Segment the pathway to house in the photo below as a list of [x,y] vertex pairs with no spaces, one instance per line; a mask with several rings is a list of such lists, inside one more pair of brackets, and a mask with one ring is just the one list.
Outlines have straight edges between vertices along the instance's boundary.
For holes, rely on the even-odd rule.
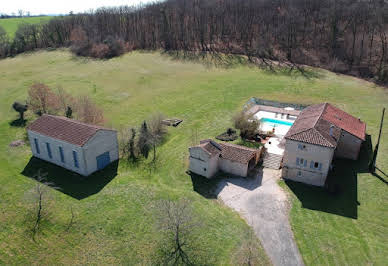
[[303,265],[303,261],[296,244],[288,220],[289,204],[285,192],[278,186],[277,182],[280,177],[280,171],[266,168],[258,171],[254,178],[231,178],[220,181],[216,192],[218,196],[225,204],[239,212],[249,225],[253,227],[255,233],[259,238],[266,252],[275,266],[286,265]]

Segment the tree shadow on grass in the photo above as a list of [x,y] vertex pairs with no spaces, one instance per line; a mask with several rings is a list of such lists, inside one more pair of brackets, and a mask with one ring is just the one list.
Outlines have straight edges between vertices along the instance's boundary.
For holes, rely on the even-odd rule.
[[98,171],[87,177],[78,174],[61,167],[45,161],[35,157],[32,157],[27,164],[21,174],[25,176],[36,180],[35,176],[40,168],[42,173],[47,173],[47,176],[44,181],[50,184],[50,186],[76,199],[80,200],[86,198],[99,192],[110,182],[117,176],[118,165],[118,161],[113,162],[108,166],[102,170]]
[[27,120],[26,119],[22,120],[20,119],[16,119],[14,120],[9,122],[9,125],[13,127],[25,127],[27,123]]
[[355,219],[359,218],[357,209],[360,204],[358,201],[358,194],[357,190],[358,182],[357,177],[358,173],[368,173],[368,166],[372,153],[371,135],[367,135],[366,141],[363,144],[361,149],[359,158],[357,161],[342,159],[335,159],[333,162],[334,168],[329,174],[327,180],[326,189],[307,185],[300,183],[287,180],[285,182],[301,203],[303,208],[325,212]]

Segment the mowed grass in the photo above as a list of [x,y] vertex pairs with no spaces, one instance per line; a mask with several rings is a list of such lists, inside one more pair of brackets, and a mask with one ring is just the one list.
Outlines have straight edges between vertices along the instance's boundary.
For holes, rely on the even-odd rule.
[[13,38],[20,24],[34,24],[45,23],[49,21],[49,20],[53,18],[52,16],[41,16],[39,17],[28,17],[14,18],[0,19],[0,26],[4,28],[10,38]]
[[[235,255],[244,240],[248,229],[246,223],[234,212],[215,200],[205,198],[194,191],[191,179],[185,172],[188,165],[188,148],[195,139],[213,138],[231,126],[231,117],[251,97],[308,104],[328,101],[362,119],[368,124],[368,133],[372,135],[372,144],[376,142],[381,109],[388,103],[388,92],[382,88],[359,79],[316,70],[320,78],[307,79],[299,75],[276,75],[254,68],[239,66],[227,69],[207,67],[198,63],[175,61],[158,53],[144,53],[136,52],[107,61],[86,60],[77,58],[64,51],[39,52],[0,61],[0,224],[0,263],[38,264],[150,264],[158,246],[159,234],[155,226],[157,217],[154,203],[163,198],[188,198],[193,203],[194,211],[202,220],[200,249],[206,251],[204,257],[208,264],[236,264]],[[59,86],[75,95],[89,94],[104,110],[108,125],[118,128],[138,125],[153,113],[162,111],[166,116],[180,118],[184,120],[178,128],[169,128],[168,138],[157,151],[158,158],[156,169],[150,170],[145,162],[136,168],[120,162],[117,176],[98,193],[79,200],[51,188],[50,216],[45,222],[35,244],[30,238],[28,226],[32,223],[28,220],[29,206],[28,195],[36,182],[21,174],[31,157],[28,146],[13,148],[8,147],[11,141],[24,138],[24,129],[12,127],[8,124],[18,116],[10,107],[15,100],[22,101],[26,100],[28,87],[36,81],[45,83],[54,88]],[[302,208],[299,201],[286,186],[292,200],[291,223],[299,247],[306,264],[326,264],[348,265],[383,264],[387,256],[388,214],[387,185],[373,175],[363,173],[358,175],[358,218],[354,219],[319,211]],[[388,172],[388,163],[386,157],[388,153],[388,127],[384,127],[378,163],[382,171]],[[70,231],[64,231],[71,216],[70,207],[75,211],[75,222]],[[34,120],[34,115],[28,114],[28,120]],[[263,264],[269,263],[263,254]]]

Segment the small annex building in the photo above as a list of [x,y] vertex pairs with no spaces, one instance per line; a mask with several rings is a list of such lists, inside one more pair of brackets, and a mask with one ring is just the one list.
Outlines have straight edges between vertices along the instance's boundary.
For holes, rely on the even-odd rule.
[[200,141],[200,144],[189,148],[190,158],[190,163],[189,170],[194,173],[208,178],[212,177],[219,171],[239,176],[246,177],[248,174],[249,170],[256,166],[260,157],[261,150],[254,149],[238,145],[226,143],[218,143],[212,140],[209,139]]
[[94,172],[104,168],[112,162],[118,160],[119,156],[117,136],[117,131],[99,126],[84,123],[64,117],[49,115],[45,114],[28,126],[27,131],[33,156],[57,165],[77,173],[84,176],[88,176]]
[[283,178],[305,183],[318,186],[324,186],[334,157],[357,160],[360,150],[362,144],[365,140],[366,124],[359,119],[343,111],[328,103],[323,103],[310,106],[303,110],[285,136],[285,148],[282,173]]

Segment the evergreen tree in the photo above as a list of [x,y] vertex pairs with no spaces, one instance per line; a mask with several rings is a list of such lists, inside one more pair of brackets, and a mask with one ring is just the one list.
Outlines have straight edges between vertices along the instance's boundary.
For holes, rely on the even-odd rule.
[[148,158],[148,155],[151,147],[150,146],[150,135],[146,121],[145,120],[142,124],[140,131],[140,133],[138,143],[138,147],[140,151],[141,154],[146,158]]

